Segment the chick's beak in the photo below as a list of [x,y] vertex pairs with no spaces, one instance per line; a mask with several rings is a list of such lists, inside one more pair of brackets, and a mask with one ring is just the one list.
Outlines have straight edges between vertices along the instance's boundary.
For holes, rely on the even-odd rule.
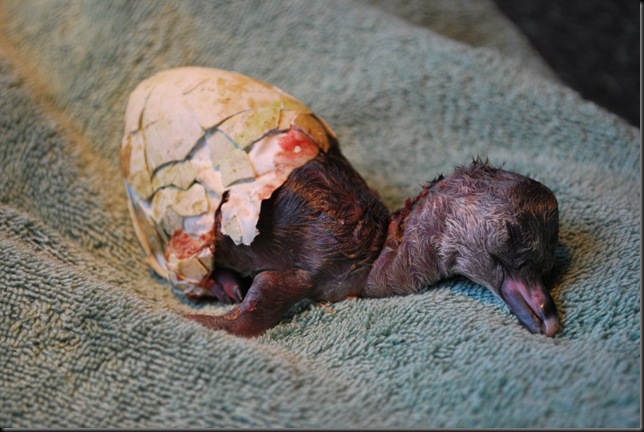
[[551,296],[541,283],[528,283],[518,277],[510,276],[506,276],[500,289],[500,296],[505,302],[523,325],[532,333],[539,333],[551,337],[555,334],[559,327],[559,323],[555,306]]

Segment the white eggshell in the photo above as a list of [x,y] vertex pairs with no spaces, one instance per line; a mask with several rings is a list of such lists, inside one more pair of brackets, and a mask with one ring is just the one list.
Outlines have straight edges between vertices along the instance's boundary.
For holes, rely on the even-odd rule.
[[[185,67],[163,71],[140,83],[130,96],[126,111],[124,134],[120,151],[120,161],[130,201],[130,211],[138,238],[153,269],[170,280],[175,287],[200,296],[207,292],[207,282],[213,269],[215,211],[220,207],[222,219],[221,232],[238,244],[250,245],[259,232],[256,226],[259,219],[262,200],[269,198],[274,190],[280,187],[292,171],[312,159],[321,151],[327,152],[335,135],[325,122],[298,100],[273,86],[237,73],[222,70],[196,67]],[[222,197],[228,191],[228,201],[220,206]]]

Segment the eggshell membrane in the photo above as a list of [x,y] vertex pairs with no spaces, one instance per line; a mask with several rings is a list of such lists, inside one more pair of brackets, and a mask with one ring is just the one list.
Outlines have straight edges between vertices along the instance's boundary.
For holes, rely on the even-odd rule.
[[[210,275],[213,269],[215,211],[221,210],[221,232],[229,237],[238,245],[250,245],[259,233],[257,228],[262,202],[281,186],[292,171],[312,159],[321,151],[327,152],[335,135],[325,122],[301,102],[273,86],[237,73],[212,68],[184,67],[163,71],[140,83],[130,96],[126,110],[124,134],[119,155],[129,201],[129,207],[136,233],[151,267],[160,275],[169,279],[173,286],[192,296],[210,295]],[[225,204],[221,202],[225,191],[229,195]]]

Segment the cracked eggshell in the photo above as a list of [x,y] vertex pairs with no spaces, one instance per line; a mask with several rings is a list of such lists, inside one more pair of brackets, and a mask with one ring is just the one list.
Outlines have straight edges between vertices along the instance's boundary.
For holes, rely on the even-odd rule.
[[[163,71],[140,83],[130,96],[126,110],[124,134],[120,150],[120,164],[125,179],[130,211],[138,238],[153,269],[170,280],[175,287],[189,291],[203,293],[206,280],[213,268],[214,228],[215,211],[220,207],[222,216],[222,233],[231,237],[236,244],[250,245],[258,233],[257,226],[262,200],[269,198],[273,191],[282,185],[292,170],[312,159],[321,151],[326,152],[335,140],[335,135],[324,121],[298,100],[271,85],[237,73],[216,69],[196,67],[185,67]],[[228,192],[228,201],[220,206],[224,192]]]

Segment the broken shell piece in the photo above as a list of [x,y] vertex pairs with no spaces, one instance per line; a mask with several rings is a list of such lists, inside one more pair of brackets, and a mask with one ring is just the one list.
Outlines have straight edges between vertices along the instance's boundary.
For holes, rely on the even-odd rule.
[[188,189],[195,180],[197,176],[196,168],[189,162],[184,162],[182,163],[173,163],[162,167],[156,172],[152,180],[152,187],[156,190],[163,187],[174,185],[181,189]]
[[121,148],[120,157],[121,166],[127,181],[140,196],[147,198],[151,196],[153,192],[153,187],[151,183],[145,155],[145,144],[140,133],[136,132],[124,136]]
[[196,183],[187,190],[188,191],[177,190],[172,208],[182,217],[193,216],[201,214],[208,211],[209,206],[208,197],[205,190],[202,185]]
[[207,233],[197,237],[191,235],[182,230],[177,229],[168,243],[165,258],[167,261],[167,266],[168,276],[175,286],[184,285],[192,285],[196,286],[201,285],[203,281],[208,279],[212,269],[212,256],[214,249],[214,236]]
[[186,232],[190,232],[194,233],[199,232],[203,233],[208,232],[213,229],[213,222],[215,215],[215,209],[209,209],[209,211],[196,216],[192,216],[183,218],[183,230]]
[[222,232],[225,232],[229,236],[233,238],[239,238],[243,244],[243,239],[244,237],[242,229],[235,215],[224,222],[222,226]]
[[[158,167],[166,163],[184,160],[202,135],[203,131],[193,113],[187,110],[181,94],[175,86],[170,83],[160,83],[151,93],[142,113],[142,123],[148,167],[152,172]],[[172,112],[172,116],[167,116],[168,112]],[[156,145],[162,141],[165,145]]]
[[[284,183],[291,171],[313,159],[321,151],[326,152],[334,141],[334,134],[324,121],[298,100],[273,86],[234,72],[196,67],[186,67],[163,71],[142,82],[131,94],[126,111],[124,135],[120,151],[120,164],[125,179],[135,231],[151,265],[158,273],[168,278],[173,285],[187,293],[207,294],[208,279],[213,268],[215,210],[220,209],[222,220],[221,233],[228,236],[237,244],[250,245],[258,233],[257,226],[262,202]],[[220,206],[224,193],[228,192],[228,201]]]
[[[129,211],[132,218],[136,234],[143,248],[146,255],[146,260],[153,270],[159,275],[165,277],[166,275],[166,270],[164,266],[159,263],[163,261],[163,254],[159,252],[164,249],[164,245],[162,241],[159,237],[159,233],[150,222],[144,211],[140,206],[144,202],[136,197],[136,192],[126,185],[126,191],[129,197],[128,204]],[[160,256],[155,255],[160,254]]]
[[230,138],[221,131],[216,131],[216,132],[206,137],[206,141],[209,148],[209,151],[211,163],[211,167],[217,169],[222,161],[222,155],[226,155],[231,151],[240,148],[235,144],[234,144]]
[[296,127],[310,136],[313,140],[325,153],[329,147],[329,143],[326,131],[323,125],[318,121],[316,117],[310,114],[300,113],[294,118],[293,123]]
[[278,102],[270,104],[267,108],[249,110],[242,112],[223,122],[218,128],[220,130],[230,137],[235,144],[240,148],[245,148],[266,134],[277,129],[279,123],[281,108],[282,104]]
[[220,162],[221,176],[224,186],[227,187],[240,180],[254,179],[255,174],[247,153],[240,149],[232,149],[222,157]]
[[166,235],[164,238],[170,238],[175,231],[181,227],[182,223],[182,219],[172,207],[167,207],[165,210],[163,215],[159,224],[160,227]]
[[185,279],[193,281],[198,283],[205,277],[209,274],[208,270],[204,267],[201,261],[195,257],[195,258],[188,260],[178,261],[177,269],[177,273],[183,275]]
[[286,131],[291,128],[294,119],[299,113],[298,111],[290,110],[282,110],[278,126],[278,129],[282,131]]

